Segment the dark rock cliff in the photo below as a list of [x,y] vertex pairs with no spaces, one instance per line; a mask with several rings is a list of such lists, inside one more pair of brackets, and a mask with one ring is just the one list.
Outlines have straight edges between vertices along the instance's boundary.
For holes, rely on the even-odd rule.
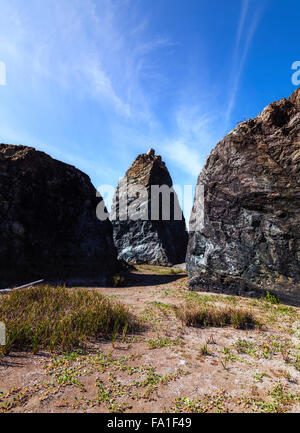
[[[187,242],[188,237],[184,218],[175,191],[170,193],[170,202],[161,200],[155,204],[154,195],[151,196],[152,186],[165,186],[167,192],[172,186],[172,180],[165,164],[157,154],[151,149],[148,153],[139,155],[126,173],[125,177],[119,184],[114,199],[112,217],[115,244],[118,250],[119,258],[132,263],[144,263],[162,265],[171,265],[185,261]],[[141,200],[137,210],[130,212],[130,208],[138,197]],[[139,185],[144,188],[144,192],[138,192]],[[143,208],[145,214],[137,213]],[[129,207],[124,212],[124,203]]]
[[93,282],[104,285],[116,269],[116,250],[113,243],[112,228],[109,220],[102,222],[96,218],[96,206],[102,198],[96,198],[96,191],[90,181],[89,177],[74,167],[53,159],[44,153],[29,147],[0,144],[0,288],[8,285],[31,281],[35,279],[57,280],[68,283]]
[[267,106],[258,117],[241,123],[222,140],[218,143],[209,156],[203,170],[198,179],[196,196],[190,222],[190,232],[187,256],[187,265],[190,281],[190,289],[220,291],[231,293],[249,292],[254,294],[261,289],[273,289],[291,298],[300,298],[300,113],[300,88],[288,100],[284,98]]

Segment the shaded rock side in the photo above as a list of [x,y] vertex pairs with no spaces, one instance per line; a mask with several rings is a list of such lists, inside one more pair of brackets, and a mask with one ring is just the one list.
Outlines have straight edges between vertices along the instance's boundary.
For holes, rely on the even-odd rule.
[[113,242],[112,226],[109,220],[102,222],[96,218],[96,208],[102,198],[96,198],[96,192],[88,176],[74,167],[56,160],[44,153],[28,147],[0,144],[0,287],[41,279],[56,280],[72,284],[86,282],[105,283],[110,275],[116,271],[117,255]]
[[[175,191],[171,191],[169,204],[161,200],[156,208],[157,213],[153,212],[153,203],[152,186],[172,188],[172,180],[165,164],[159,155],[155,155],[154,149],[150,149],[149,153],[139,155],[126,173],[126,176],[122,179],[117,188],[112,207],[112,217],[114,241],[118,251],[118,257],[129,263],[143,264],[141,263],[168,266],[185,261],[188,237],[184,218]],[[140,218],[134,216],[129,210],[131,206],[139,196],[141,204],[138,209],[144,209],[144,215]],[[139,185],[145,188],[145,195],[136,194],[136,189]],[[124,216],[124,207],[120,204],[126,202],[128,207]],[[170,218],[165,221],[165,211],[169,214]],[[122,185],[125,180],[127,188]]]
[[197,182],[197,190],[190,221],[190,231],[187,255],[187,267],[189,275],[189,286],[191,290],[220,291],[231,293],[256,292],[263,288],[273,289],[291,298],[300,296],[300,109],[300,88],[288,100],[284,98],[267,106],[257,118],[249,120],[240,124],[216,145],[209,156]]

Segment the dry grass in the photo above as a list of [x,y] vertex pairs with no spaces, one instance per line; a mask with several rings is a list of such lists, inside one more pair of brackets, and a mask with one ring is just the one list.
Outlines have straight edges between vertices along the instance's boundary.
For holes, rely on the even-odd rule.
[[253,314],[249,311],[241,309],[228,307],[222,307],[218,308],[210,306],[196,304],[188,301],[183,308],[176,308],[176,315],[186,326],[197,327],[217,327],[232,326],[236,329],[249,329],[259,327],[259,322],[254,318]]
[[113,302],[98,293],[84,290],[71,290],[61,287],[56,288],[45,286],[41,286],[26,290],[16,291],[0,297],[0,320],[6,324],[7,332],[7,344],[0,349],[3,354],[8,354],[12,349],[23,350],[31,349],[35,354],[40,348],[54,350],[54,349],[69,350],[79,347],[89,340],[103,338],[115,339],[118,332],[131,331],[139,327],[138,321],[126,307],[120,303]]

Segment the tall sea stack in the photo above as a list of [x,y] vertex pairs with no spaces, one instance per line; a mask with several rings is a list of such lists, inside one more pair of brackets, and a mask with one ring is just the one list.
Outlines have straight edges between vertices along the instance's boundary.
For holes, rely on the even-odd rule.
[[88,176],[74,167],[56,160],[44,153],[28,147],[0,144],[0,289],[8,285],[26,283],[36,279],[57,280],[62,282],[79,284],[92,281],[98,284],[106,284],[111,275],[116,272],[117,254],[113,242],[111,221],[99,221],[96,217],[96,208],[102,198],[96,198],[96,192]]
[[[139,155],[127,171],[125,176],[120,182],[117,188],[113,203],[112,221],[113,225],[114,240],[118,251],[118,257],[130,263],[142,264],[140,263],[169,266],[185,261],[186,250],[188,237],[184,218],[175,192],[172,188],[172,180],[165,164],[160,156],[156,155],[154,150],[150,149],[148,153]],[[159,191],[163,192],[163,196],[159,195]],[[135,204],[138,199],[138,205]]]
[[288,99],[284,98],[267,106],[257,118],[241,123],[223,139],[218,143],[209,156],[197,182],[197,190],[190,222],[190,231],[187,258],[190,290],[219,291],[230,293],[264,293],[265,289],[276,291],[286,298],[300,300],[300,88]]

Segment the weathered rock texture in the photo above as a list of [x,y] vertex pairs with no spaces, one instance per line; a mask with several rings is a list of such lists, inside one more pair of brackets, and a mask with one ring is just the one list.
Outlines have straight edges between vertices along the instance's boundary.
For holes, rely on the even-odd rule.
[[[113,202],[113,222],[115,244],[118,250],[119,258],[129,263],[143,263],[169,266],[178,263],[183,263],[185,259],[188,237],[184,218],[175,192],[171,193],[171,199],[169,205],[165,201],[166,207],[161,200],[158,208],[159,214],[158,220],[154,220],[154,212],[150,212],[153,205],[153,197],[151,190],[152,185],[172,187],[172,180],[165,164],[152,148],[148,153],[139,155],[126,173],[125,178],[119,183]],[[130,205],[140,196],[141,204],[140,208],[145,210],[146,218],[131,219]],[[126,220],[122,220],[124,216],[124,211],[121,205],[122,200],[128,203],[128,210]],[[145,188],[146,194],[142,195],[137,194],[135,188],[139,185]],[[164,220],[163,212],[170,211],[170,220]],[[129,188],[125,189],[122,185],[124,179]]]
[[58,280],[69,283],[77,283],[87,281],[94,281],[98,283],[105,283],[110,275],[115,272],[117,254],[113,242],[111,221],[100,222],[96,217],[96,206],[103,198],[96,198],[96,190],[92,185],[88,176],[74,167],[53,159],[44,153],[29,147],[0,144],[0,287],[25,282],[29,282],[35,279]]
[[[236,128],[217,144],[209,156],[205,166],[198,179],[198,187],[190,222],[191,230],[187,255],[187,265],[191,290],[219,291],[240,293],[244,291],[256,292],[263,288],[268,290],[273,289],[290,297],[300,298],[300,106],[300,88],[288,98],[269,104],[258,117],[239,124]],[[199,217],[203,211],[204,221]]]

